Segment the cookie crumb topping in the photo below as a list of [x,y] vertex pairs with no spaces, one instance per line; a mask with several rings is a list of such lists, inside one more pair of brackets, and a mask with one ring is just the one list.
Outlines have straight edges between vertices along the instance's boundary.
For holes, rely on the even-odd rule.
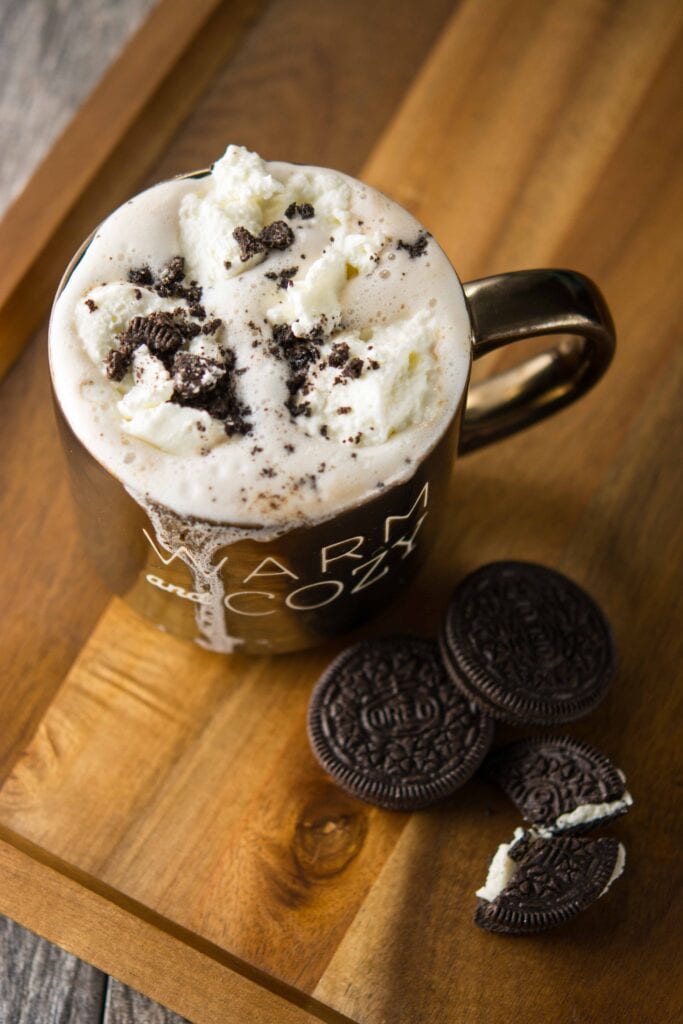
[[411,243],[409,243],[401,239],[398,242],[396,248],[399,250],[403,250],[407,251],[410,259],[415,259],[424,255],[427,249],[428,239],[428,234],[424,231],[419,233],[415,241]]

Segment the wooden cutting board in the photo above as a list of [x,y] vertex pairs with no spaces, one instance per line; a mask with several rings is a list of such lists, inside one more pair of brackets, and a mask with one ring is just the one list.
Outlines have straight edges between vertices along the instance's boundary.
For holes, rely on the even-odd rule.
[[[139,157],[129,188],[207,163],[232,139],[275,157],[340,166],[360,175],[410,208],[442,242],[463,278],[540,265],[574,266],[599,281],[615,314],[620,349],[606,379],[581,403],[538,428],[461,461],[455,473],[450,520],[433,557],[412,589],[362,635],[406,629],[433,636],[454,581],[465,571],[493,558],[532,558],[565,571],[593,592],[613,622],[621,659],[611,694],[595,713],[569,730],[603,748],[628,775],[636,807],[611,829],[627,846],[627,871],[610,896],[560,931],[513,941],[481,933],[471,923],[474,899],[492,853],[519,821],[501,794],[477,779],[435,810],[409,815],[382,812],[345,796],[320,771],[306,746],[305,713],[311,686],[338,646],[274,659],[221,658],[154,631],[117,600],[110,601],[81,557],[48,405],[43,327],[1,385],[4,672],[0,700],[0,911],[201,1024],[299,1024],[321,1020],[367,1024],[535,1021],[675,1021],[681,1005],[674,974],[681,834],[676,830],[677,692],[681,663],[680,280],[683,197],[679,70],[683,62],[683,8],[675,2],[510,0],[443,2],[326,5],[282,0],[236,18],[229,47],[211,18],[235,18],[239,5],[209,4],[168,74],[204,66],[205,79],[182,126],[153,97],[125,131],[139,131],[152,110],[161,121],[157,145]],[[61,246],[99,204],[113,206],[128,165],[109,162],[131,140],[121,134],[96,166],[97,194],[82,192],[60,213]],[[54,274],[58,261],[44,237],[35,251]]]

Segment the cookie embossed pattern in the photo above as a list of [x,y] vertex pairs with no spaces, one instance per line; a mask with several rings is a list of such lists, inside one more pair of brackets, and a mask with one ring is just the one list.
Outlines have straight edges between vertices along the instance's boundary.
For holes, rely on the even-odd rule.
[[606,892],[623,867],[623,846],[614,838],[567,837],[554,840],[537,840],[521,860],[511,878],[499,894],[490,899],[480,900],[475,913],[475,923],[484,930],[513,935],[534,933],[563,924],[585,909]]
[[443,657],[455,683],[494,718],[514,724],[553,725],[575,720],[591,711],[604,697],[615,669],[615,648],[609,623],[593,599],[570,579],[548,568],[529,563],[508,561],[483,566],[458,584],[445,619],[440,638]]
[[356,644],[342,653],[329,667],[316,686],[309,705],[308,731],[312,749],[324,769],[347,791],[379,806],[396,810],[415,810],[450,795],[474,773],[486,754],[493,736],[493,723],[454,688],[441,664],[436,644],[431,641],[407,636]]
[[[610,623],[589,595],[560,573],[528,563],[501,562],[485,565],[461,581],[452,594],[439,642],[403,636],[366,641],[347,648],[331,663],[316,684],[309,702],[308,733],[313,753],[324,770],[347,792],[387,810],[417,810],[450,796],[470,778],[485,758],[482,774],[500,786],[530,825],[517,828],[511,840],[500,844],[491,861],[485,883],[478,890],[474,922],[480,929],[507,935],[527,935],[565,923],[603,897],[625,868],[625,847],[615,839],[576,837],[625,814],[633,804],[623,773],[596,747],[568,736],[539,736],[506,744],[485,757],[493,738],[494,720],[515,708],[515,724],[524,725],[522,692],[530,706],[536,680],[542,680],[540,699],[528,714],[546,721],[586,715],[605,693],[614,666]],[[510,668],[507,687],[497,685],[502,665]],[[504,714],[487,698],[493,689]],[[468,665],[467,646],[477,654]],[[590,675],[584,694],[584,671]]]
[[586,742],[569,737],[548,737],[524,739],[499,749],[487,760],[486,774],[500,786],[539,834],[547,836],[585,831],[597,824],[603,825],[626,813],[633,801],[626,788],[624,774],[612,764],[608,757]]

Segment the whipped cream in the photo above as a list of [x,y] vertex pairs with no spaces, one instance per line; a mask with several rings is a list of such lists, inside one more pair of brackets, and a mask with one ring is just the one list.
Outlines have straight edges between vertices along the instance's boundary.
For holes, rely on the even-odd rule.
[[[230,146],[208,174],[161,183],[127,202],[100,226],[54,306],[50,330],[50,360],[57,398],[73,430],[90,452],[131,491],[181,516],[253,526],[295,524],[324,518],[406,478],[445,432],[465,387],[469,368],[470,328],[461,286],[445,255],[409,213],[363,183],[331,170],[267,162],[241,147]],[[164,289],[164,273],[179,256],[183,265],[182,284]],[[171,353],[155,348],[160,334],[172,335],[178,330]],[[225,390],[225,403],[202,401],[211,390]]]

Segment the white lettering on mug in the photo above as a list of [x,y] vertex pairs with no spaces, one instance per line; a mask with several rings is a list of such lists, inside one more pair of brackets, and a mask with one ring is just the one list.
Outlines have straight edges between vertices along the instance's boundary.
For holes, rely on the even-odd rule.
[[[319,551],[321,573],[327,573],[332,563],[347,559],[361,564],[345,567],[349,577],[346,584],[338,579],[318,580],[299,587],[285,595],[281,582],[272,584],[276,591],[243,590],[227,594],[222,599],[225,608],[239,616],[264,617],[274,615],[281,600],[291,610],[310,611],[332,604],[350,586],[349,595],[355,595],[383,579],[399,562],[393,551],[400,552],[400,562],[416,549],[416,538],[427,515],[429,486],[426,482],[408,512],[402,515],[390,515],[385,518],[383,528],[383,543],[369,559],[360,551],[368,538],[358,534],[321,547]],[[207,590],[191,590],[168,582],[156,575],[148,574],[145,579],[158,589],[203,606],[211,605],[213,595]],[[298,582],[302,579],[276,557],[266,556],[241,582],[245,584],[254,579],[265,577],[285,577]],[[147,531],[142,530],[159,562],[166,567],[179,558],[191,569],[196,581],[195,560],[184,545],[164,555],[164,547],[154,541]],[[228,559],[226,555],[203,576],[219,574]]]
[[396,540],[391,546],[395,548],[404,548],[401,557],[403,559],[409,555],[415,548],[415,538],[427,515],[426,511],[417,522],[412,534],[408,537],[402,537]]
[[359,566],[356,566],[352,571],[353,576],[365,569],[366,571],[359,581],[349,593],[356,594],[376,582],[389,572],[389,565],[383,566],[382,571],[378,572],[374,571],[381,565],[388,554],[388,550],[383,548],[373,558]]
[[233,603],[234,599],[245,596],[262,596],[270,600],[275,598],[274,593],[250,590],[231,593],[225,596],[224,603],[227,609],[237,614],[254,617],[259,616],[266,616],[274,614],[275,609],[271,609],[266,611],[249,611],[235,607]]
[[[344,584],[338,580],[329,580],[325,581],[321,581],[299,588],[288,595],[285,602],[288,607],[294,610],[311,610],[319,608],[330,603],[338,597],[344,591]],[[313,604],[298,604],[294,602],[294,598],[305,593],[320,587],[329,587],[333,587],[333,593],[325,599]]]
[[[147,530],[143,527],[142,532],[158,559],[165,566],[169,566],[174,560],[179,559],[191,567],[195,567],[195,560],[191,552],[183,545],[174,550],[170,555],[166,556],[162,554],[160,549],[155,542],[150,536]],[[211,574],[215,574],[219,573],[223,566],[228,560],[228,556],[224,556],[211,570]]]
[[[277,576],[286,575],[295,580],[300,578],[270,555],[264,559],[259,564],[242,582],[245,583],[256,577],[271,576]],[[278,568],[268,571],[263,569],[270,562]]]
[[409,511],[404,515],[399,515],[389,516],[385,519],[384,530],[384,537],[385,543],[393,545],[391,534],[394,524],[405,524],[420,506],[426,511],[428,502],[428,489],[429,485],[427,481]]
[[[358,559],[362,559],[362,555],[356,553],[363,544],[365,539],[364,536],[354,536],[321,548],[321,569],[322,573],[326,573],[330,564],[335,561],[346,558]],[[349,544],[353,545],[347,550],[330,556],[329,552]]]
[[168,582],[153,574],[147,574],[145,578],[151,584],[159,589],[176,595],[184,599],[200,604],[207,604],[210,600],[210,595],[193,591],[189,591],[182,587]]

